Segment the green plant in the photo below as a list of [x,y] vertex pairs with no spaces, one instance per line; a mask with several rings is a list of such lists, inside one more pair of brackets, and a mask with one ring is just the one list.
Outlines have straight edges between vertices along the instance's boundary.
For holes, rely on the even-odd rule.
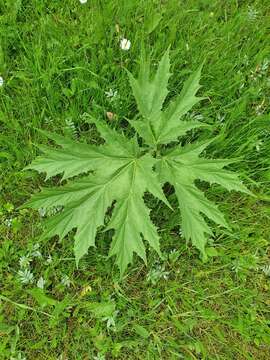
[[[139,146],[136,134],[130,139],[99,120],[89,117],[89,122],[94,123],[106,144],[98,146],[75,142],[58,135],[44,133],[62,149],[56,149],[40,146],[44,154],[36,159],[27,168],[47,173],[47,179],[63,172],[62,180],[68,180],[64,186],[44,189],[33,197],[26,205],[36,209],[43,209],[61,208],[58,213],[46,220],[44,237],[51,237],[57,234],[62,240],[71,230],[76,228],[74,249],[77,266],[82,256],[86,254],[90,246],[94,246],[96,234],[99,228],[104,225],[104,218],[109,208],[112,215],[104,230],[115,229],[109,255],[114,256],[122,274],[132,260],[134,252],[147,262],[143,238],[160,254],[159,235],[157,229],[150,219],[150,215],[143,198],[146,190],[170,207],[162,188],[163,184],[170,183],[174,188],[181,213],[181,225],[183,236],[204,254],[207,237],[213,233],[205,217],[224,227],[228,226],[224,216],[215,204],[208,200],[195,184],[197,179],[211,183],[217,183],[229,190],[248,192],[235,173],[222,169],[236,160],[210,159],[199,156],[213,140],[209,140],[182,146],[178,140],[190,130],[207,125],[196,120],[185,121],[181,119],[191,108],[203,98],[195,96],[198,90],[202,66],[186,81],[180,94],[162,111],[163,104],[168,94],[167,86],[170,75],[169,51],[165,51],[155,75],[151,78],[149,61],[142,61],[138,80],[129,73],[130,83],[142,118],[129,122],[143,142],[143,146]],[[82,178],[69,180],[84,173]]]

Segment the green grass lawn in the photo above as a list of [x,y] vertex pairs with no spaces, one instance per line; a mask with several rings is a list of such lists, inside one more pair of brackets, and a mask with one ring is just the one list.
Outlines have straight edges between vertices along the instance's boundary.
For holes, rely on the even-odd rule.
[[[270,190],[270,122],[269,111],[270,87],[269,0],[225,0],[155,0],[89,0],[84,5],[78,0],[0,0],[0,75],[3,81],[0,87],[0,359],[57,359],[61,360],[112,359],[238,359],[270,360]],[[160,228],[162,261],[149,249],[147,267],[137,257],[122,280],[112,260],[107,258],[110,241],[103,232],[98,236],[96,248],[89,251],[76,269],[73,251],[73,239],[71,234],[60,243],[57,238],[40,241],[42,213],[20,207],[45,184],[44,178],[33,171],[21,171],[38,153],[35,144],[48,141],[36,130],[42,128],[77,140],[95,141],[96,135],[82,115],[87,112],[119,129],[138,113],[125,69],[137,74],[142,49],[149,53],[154,67],[169,46],[173,73],[169,87],[171,97],[178,94],[186,77],[204,61],[201,92],[206,98],[188,115],[212,125],[210,135],[218,137],[208,148],[210,156],[240,158],[231,168],[239,173],[246,186],[254,193],[254,197],[227,191],[213,185],[207,197],[217,201],[231,224],[231,231],[213,226],[215,237],[208,242],[208,261],[203,261],[197,251],[185,242],[175,224],[175,216],[165,208],[149,201],[154,221]],[[119,45],[122,37],[131,40],[130,50],[122,50]],[[187,143],[198,135],[191,133],[186,138]]]

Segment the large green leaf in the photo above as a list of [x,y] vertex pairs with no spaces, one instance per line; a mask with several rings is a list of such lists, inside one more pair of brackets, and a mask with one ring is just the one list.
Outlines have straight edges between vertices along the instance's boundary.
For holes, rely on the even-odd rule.
[[[61,240],[72,230],[76,228],[74,250],[77,265],[83,255],[87,253],[89,247],[95,245],[95,239],[98,228],[104,224],[104,217],[109,207],[116,201],[111,221],[108,228],[116,229],[110,253],[117,256],[117,263],[122,274],[133,257],[133,253],[136,253],[146,261],[143,237],[159,254],[159,237],[157,231],[150,218],[149,211],[145,205],[143,199],[144,194],[147,190],[165,203],[170,206],[164,195],[160,184],[153,170],[156,160],[148,154],[143,155],[138,152],[138,145],[127,140],[104,125],[98,124],[102,136],[106,139],[114,134],[115,146],[119,150],[121,145],[123,150],[127,145],[127,153],[133,151],[133,155],[125,158],[110,156],[101,163],[94,161],[92,167],[94,173],[59,187],[44,189],[32,197],[26,205],[37,209],[41,208],[48,209],[60,207],[60,212],[46,220],[44,237],[51,237],[57,234]],[[39,168],[34,161],[33,169],[50,172],[52,167],[51,160],[51,153],[58,150],[45,151],[45,155],[39,157]],[[70,152],[79,153],[82,144],[69,140]],[[84,145],[84,155],[87,160],[87,146],[89,146],[89,164],[91,164],[92,154],[92,146]],[[66,143],[62,138],[57,143],[66,148]],[[64,168],[59,165],[58,169],[54,167],[56,173],[62,172]],[[74,159],[75,164],[71,163],[70,167],[75,166],[78,160]],[[100,146],[100,151],[103,151],[106,146]],[[79,172],[84,173],[84,167]],[[61,149],[57,151],[61,154]]]
[[201,87],[199,83],[201,74],[202,65],[192,74],[191,74],[187,81],[186,81],[180,94],[175,100],[172,100],[170,104],[162,114],[162,116],[158,118],[156,122],[153,122],[156,134],[157,143],[161,144],[165,144],[178,139],[178,137],[185,135],[187,131],[195,128],[208,126],[196,120],[188,121],[179,120],[191,110],[194,105],[204,98],[195,96],[200,87]]
[[137,104],[138,108],[144,119],[135,120],[131,120],[130,123],[136,130],[141,137],[150,145],[165,144],[176,140],[181,136],[185,135],[187,131],[197,128],[209,126],[196,120],[188,121],[179,120],[189,112],[194,105],[204,98],[195,96],[200,87],[199,83],[202,67],[202,65],[191,75],[185,83],[179,96],[172,100],[167,108],[162,112],[162,105],[168,93],[167,86],[170,75],[169,69],[170,65],[167,51],[160,62],[155,76],[151,82],[149,79],[149,70],[148,61],[146,64],[142,63],[138,79],[130,75],[130,81]]
[[51,148],[39,145],[40,150],[45,153],[45,156],[39,156],[25,169],[34,169],[40,172],[46,172],[46,180],[58,174],[63,173],[62,181],[63,180],[100,168],[104,168],[109,161],[111,170],[118,168],[121,164],[124,165],[128,159],[132,157],[129,147],[130,143],[126,140],[127,145],[125,149],[116,141],[109,145],[103,146],[97,146],[81,143],[74,143],[74,141],[63,137],[59,135],[43,132],[46,136],[55,141],[57,145],[61,146],[61,149],[57,148]]
[[150,73],[150,67],[149,60],[142,61],[141,64],[138,79],[135,79],[133,75],[129,73],[129,80],[140,112],[143,117],[143,120],[130,121],[131,125],[135,128],[139,135],[145,139],[148,144],[156,144],[156,136],[152,122],[161,115],[162,106],[168,93],[167,85],[170,76],[169,67],[170,69],[169,50],[167,50],[159,63],[155,76],[151,80]]
[[[145,192],[149,192],[170,208],[161,186],[167,182],[173,185],[181,214],[181,224],[184,237],[203,253],[208,237],[213,235],[210,221],[224,227],[228,226],[225,217],[216,205],[208,199],[197,186],[197,180],[218,184],[230,191],[240,191],[249,193],[236,174],[225,168],[236,160],[219,159],[215,160],[200,156],[212,140],[183,146],[177,141],[191,129],[207,126],[197,121],[185,121],[181,118],[203,98],[196,95],[200,87],[201,65],[186,81],[180,94],[170,102],[167,108],[162,109],[168,93],[167,87],[170,74],[169,50],[162,58],[154,75],[150,76],[150,65],[148,61],[142,61],[138,80],[129,74],[130,81],[140,114],[140,119],[130,121],[137,134],[130,138],[125,136],[123,132],[113,129],[102,120],[98,120],[90,116],[84,118],[96,127],[105,143],[99,146],[73,141],[58,135],[42,132],[59,147],[39,146],[43,153],[26,168],[46,173],[46,179],[62,174],[62,182],[60,186],[42,189],[28,201],[27,206],[37,209],[44,208],[50,214],[55,213],[45,219],[43,236],[47,238],[57,235],[61,240],[72,230],[75,235],[74,249],[76,264],[86,254],[90,246],[95,246],[96,236],[100,228],[113,231],[109,255],[114,257],[122,275],[136,254],[146,262],[145,240],[160,255],[160,247],[158,230],[151,220],[150,211],[145,204],[144,199]],[[143,148],[138,145],[137,135],[144,139]],[[166,145],[172,142],[176,142],[175,147]],[[103,220],[108,217],[108,221]]]
[[181,223],[183,234],[187,241],[191,240],[193,245],[196,246],[203,254],[208,235],[212,235],[212,232],[205,218],[206,217],[218,224],[228,228],[228,226],[223,215],[216,205],[210,201],[204,196],[203,192],[196,187],[195,180],[202,180],[211,183],[217,183],[229,190],[234,190],[249,193],[245,186],[241,182],[236,174],[222,168],[234,161],[221,159],[215,160],[203,158],[199,156],[204,149],[208,146],[211,141],[201,143],[197,143],[192,145],[180,146],[176,147],[172,150],[166,152],[161,158],[157,166],[160,176],[161,182],[170,182],[174,187],[178,201],[182,219]]
[[132,88],[139,110],[141,114],[145,119],[150,120],[154,118],[160,114],[162,107],[164,101],[168,93],[167,85],[170,75],[171,75],[169,71],[170,66],[169,51],[167,50],[159,63],[156,73],[152,80],[150,77],[150,67],[149,60],[143,61],[142,62],[140,67],[140,71],[138,79],[135,79],[133,75],[129,73],[129,77]]

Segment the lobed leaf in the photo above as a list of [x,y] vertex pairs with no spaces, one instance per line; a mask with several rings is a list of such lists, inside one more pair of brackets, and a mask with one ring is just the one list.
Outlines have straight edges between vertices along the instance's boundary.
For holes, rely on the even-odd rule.
[[107,146],[96,146],[87,144],[79,143],[61,136],[44,132],[45,135],[56,142],[56,144],[61,146],[61,149],[57,148],[53,149],[46,146],[40,145],[37,147],[45,154],[40,156],[39,156],[29,165],[24,169],[33,169],[39,172],[46,172],[46,180],[56,175],[63,173],[62,180],[68,179],[83,173],[95,170],[97,168],[101,168],[106,167],[106,164],[110,163],[110,169],[114,169],[124,164],[129,157],[129,153],[123,149],[120,151],[118,146],[112,144]]
[[196,94],[201,86],[199,83],[203,64],[188,78],[188,79],[184,84],[183,88],[180,94],[176,99],[172,101],[162,115],[154,125],[156,130],[157,138],[157,142],[160,144],[168,143],[172,141],[176,141],[179,136],[183,136],[189,130],[202,126],[207,126],[199,121],[180,121],[181,118],[191,110],[193,106],[203,99],[203,97],[196,97]]
[[[114,231],[109,254],[116,257],[116,262],[122,275],[136,254],[146,262],[145,240],[161,256],[158,230],[151,220],[150,211],[144,203],[144,195],[146,190],[171,208],[161,187],[168,181],[174,188],[181,214],[181,225],[184,237],[204,254],[208,237],[213,234],[210,225],[209,220],[223,227],[228,227],[225,217],[215,204],[208,199],[196,184],[196,179],[221,185],[226,189],[250,193],[239,179],[237,174],[227,170],[226,166],[237,160],[217,159],[208,159],[201,155],[212,140],[181,146],[176,142],[190,130],[208,125],[195,121],[183,121],[182,117],[203,98],[196,95],[200,87],[201,65],[186,81],[179,96],[169,103],[168,107],[162,110],[168,91],[167,87],[170,74],[169,51],[165,51],[154,76],[150,77],[150,66],[148,61],[142,61],[138,80],[129,74],[130,83],[141,115],[140,120],[131,120],[130,123],[148,146],[140,147],[135,136],[129,139],[122,133],[113,129],[105,123],[90,116],[87,120],[95,125],[101,137],[105,140],[105,144],[97,146],[75,142],[58,135],[43,132],[47,137],[55,142],[58,148],[39,146],[44,155],[38,157],[27,168],[47,173],[46,179],[63,173],[62,180],[66,180],[64,185],[51,188],[45,188],[31,198],[26,205],[33,208],[58,209],[57,213],[45,220],[45,230],[43,236],[47,238],[57,235],[61,240],[71,231],[75,232],[74,252],[77,265],[79,261],[87,252],[90,246],[94,246],[97,233],[101,227],[106,226],[105,231],[110,229]],[[103,222],[109,208],[112,213],[107,225]],[[176,141],[175,147],[163,146]],[[79,180],[77,175],[84,175]]]
[[167,50],[159,63],[155,76],[151,80],[150,77],[149,61],[142,62],[138,79],[135,79],[131,73],[128,73],[130,82],[137,104],[139,110],[142,116],[148,121],[156,117],[161,111],[163,103],[168,93],[167,85],[169,78],[171,75],[169,71],[170,65],[169,50]]
[[[140,112],[146,120],[136,120],[130,121],[131,125],[135,128],[138,133],[149,145],[156,144],[165,144],[176,140],[181,136],[185,135],[187,131],[201,127],[209,127],[209,125],[196,121],[180,121],[181,118],[190,111],[193,106],[204,98],[195,96],[200,87],[199,83],[202,69],[202,65],[191,75],[185,83],[180,94],[175,100],[171,101],[168,107],[163,112],[161,111],[163,103],[168,93],[167,86],[170,74],[169,71],[169,65],[170,67],[167,51],[161,60],[155,77],[151,83],[149,80],[149,70],[148,65],[142,64],[139,76],[137,80],[130,74],[130,83]],[[158,97],[156,93],[160,94]]]
[[[109,207],[116,201],[112,219],[108,228],[115,228],[115,234],[109,256],[116,255],[121,274],[123,274],[127,266],[132,260],[134,252],[145,260],[145,249],[141,235],[145,238],[154,249],[159,253],[159,239],[157,231],[149,216],[149,211],[145,205],[143,199],[144,192],[148,191],[170,206],[163,192],[153,168],[156,161],[150,154],[138,154],[138,145],[128,140],[104,125],[97,123],[98,130],[107,141],[112,135],[115,141],[111,147],[106,145],[98,146],[97,150],[102,154],[107,151],[107,157],[98,162],[93,156],[92,146],[88,145],[82,146],[70,140],[66,142],[61,138],[53,137],[67,152],[67,147],[72,155],[80,149],[89,149],[89,159],[84,151],[85,161],[89,161],[93,173],[81,179],[77,179],[62,186],[43,190],[32,197],[25,206],[37,209],[42,208],[49,209],[61,206],[61,211],[50,218],[46,220],[43,237],[47,238],[58,235],[61,240],[72,230],[76,228],[74,250],[77,266],[82,256],[86,254],[90,246],[95,246],[95,240],[98,229],[104,225],[104,217]],[[51,159],[54,152],[64,159],[63,152],[60,148],[59,150],[50,150],[38,160],[42,170],[52,175],[52,166],[56,164]],[[65,161],[66,168],[59,166],[57,173],[64,171],[66,176],[74,173],[75,166],[81,174],[86,169],[79,169],[76,164],[77,160],[73,157],[70,167]],[[115,150],[122,151],[121,156],[113,156]],[[33,165],[29,167],[36,167],[35,160]],[[124,158],[125,148],[127,154]]]
[[220,159],[216,160],[206,159],[199,156],[212,140],[206,142],[189,145],[182,147],[178,146],[168,152],[161,158],[157,168],[159,172],[161,181],[171,183],[174,187],[178,202],[182,220],[181,224],[184,236],[187,241],[191,240],[193,245],[197,248],[204,254],[204,250],[208,236],[213,234],[205,219],[205,217],[224,227],[229,227],[223,215],[214,203],[208,200],[200,190],[195,186],[195,180],[202,180],[210,183],[217,183],[229,190],[235,190],[250,193],[241,182],[236,174],[222,168],[234,161]]
[[130,82],[137,104],[139,110],[145,121],[138,120],[136,121],[130,121],[131,124],[136,130],[141,137],[145,139],[148,144],[156,144],[156,135],[152,123],[156,118],[161,116],[161,109],[168,92],[167,86],[169,78],[171,75],[169,71],[170,66],[169,49],[168,49],[163,56],[159,63],[157,71],[153,79],[150,79],[150,70],[149,61],[142,60],[138,79],[135,79],[132,74],[128,73]]

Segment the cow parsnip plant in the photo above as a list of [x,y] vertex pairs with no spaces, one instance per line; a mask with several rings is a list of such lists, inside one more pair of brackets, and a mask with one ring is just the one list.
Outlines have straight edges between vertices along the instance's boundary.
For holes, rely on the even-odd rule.
[[[32,197],[27,206],[37,209],[51,209],[59,206],[61,211],[45,220],[43,237],[49,238],[58,235],[61,240],[72,230],[76,228],[74,248],[76,263],[87,253],[90,246],[95,246],[95,240],[98,229],[104,225],[104,217],[110,207],[112,214],[105,230],[114,229],[109,255],[114,257],[122,275],[136,252],[146,263],[146,252],[143,240],[148,241],[149,245],[160,255],[159,234],[150,217],[150,212],[143,199],[145,192],[149,192],[170,207],[162,189],[163,183],[170,183],[174,188],[181,214],[181,227],[183,236],[204,254],[207,239],[212,233],[207,218],[224,227],[228,226],[224,216],[215,204],[208,200],[195,183],[197,179],[212,183],[217,183],[229,190],[249,192],[234,173],[224,169],[232,160],[214,160],[199,156],[212,140],[181,146],[178,139],[189,131],[206,125],[198,121],[184,121],[180,119],[203,98],[195,96],[198,90],[201,71],[201,67],[186,81],[180,94],[166,108],[162,109],[164,101],[168,93],[167,87],[170,74],[169,51],[162,58],[154,76],[150,77],[149,61],[142,62],[138,79],[129,74],[130,83],[142,118],[130,122],[138,134],[129,139],[100,120],[90,119],[96,126],[106,144],[100,146],[79,143],[55,134],[46,133],[60,148],[40,147],[44,154],[36,158],[28,168],[47,173],[47,179],[59,174],[63,174],[62,180],[67,180],[66,185],[44,189]],[[138,136],[143,139],[144,146],[140,147],[137,140]]]

